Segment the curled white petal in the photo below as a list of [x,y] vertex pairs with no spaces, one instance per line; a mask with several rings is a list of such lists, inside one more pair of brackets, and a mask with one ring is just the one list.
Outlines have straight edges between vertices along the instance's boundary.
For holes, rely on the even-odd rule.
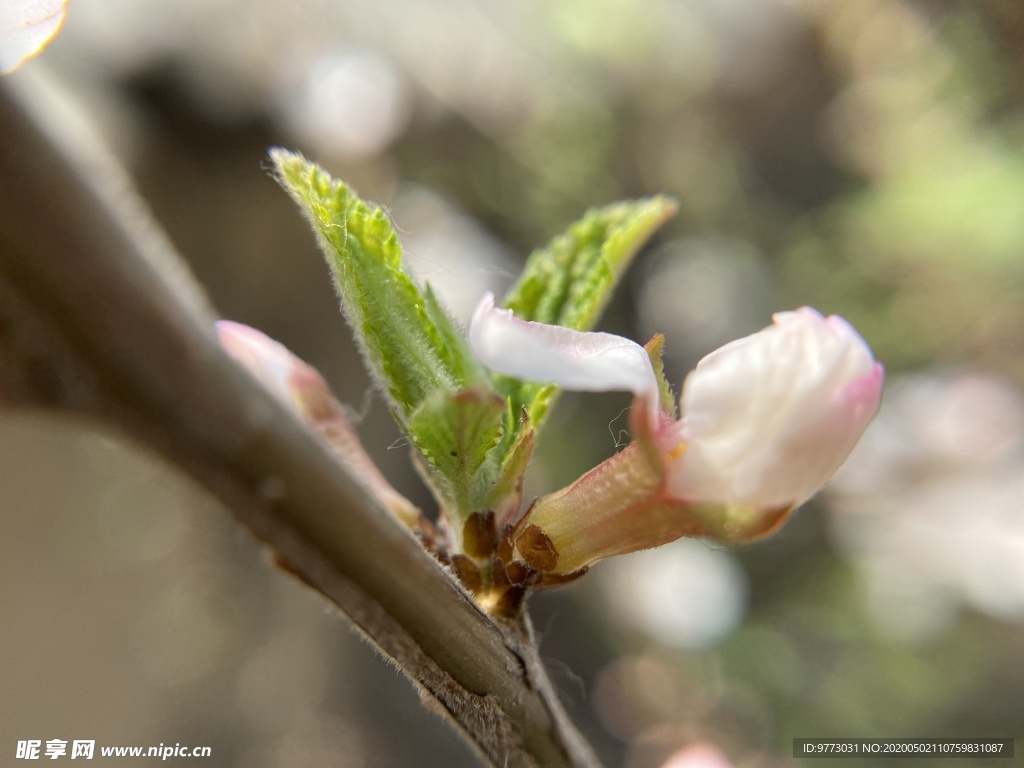
[[650,359],[643,347],[628,339],[608,333],[583,332],[557,326],[517,319],[511,310],[496,309],[493,294],[487,292],[481,300],[471,319],[468,332],[469,342],[474,353],[483,364],[496,372],[522,379],[553,383],[570,390],[583,391],[629,391],[645,399],[656,416],[658,405],[658,385]]
[[0,73],[6,73],[15,70],[27,59],[39,53],[58,33],[65,19],[67,0],[3,0],[0,4]]
[[687,448],[670,466],[668,489],[673,496],[690,500],[735,503],[765,508],[800,504],[818,491],[844,462],[877,410],[883,378],[882,366],[875,362],[868,346],[848,323],[835,315],[826,319],[813,309],[805,307],[794,312],[776,313],[773,326],[724,346],[703,359],[686,380],[681,402]]

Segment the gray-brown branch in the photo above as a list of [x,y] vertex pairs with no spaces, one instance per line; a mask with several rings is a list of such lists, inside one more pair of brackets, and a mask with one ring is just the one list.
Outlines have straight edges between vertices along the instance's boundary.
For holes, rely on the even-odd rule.
[[527,622],[511,627],[493,622],[310,432],[219,349],[203,295],[150,218],[116,163],[72,124],[55,125],[6,83],[0,85],[0,400],[6,406],[34,406],[85,416],[124,432],[156,451],[218,496],[239,521],[270,547],[279,561],[333,603],[420,688],[424,701],[445,714],[485,759],[496,766],[593,766],[597,760],[564,714],[539,661]]

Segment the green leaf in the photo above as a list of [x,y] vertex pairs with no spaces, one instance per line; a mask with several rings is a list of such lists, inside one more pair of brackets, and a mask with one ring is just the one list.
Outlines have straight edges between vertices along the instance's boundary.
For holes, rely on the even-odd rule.
[[[523,410],[517,429],[511,425],[506,425],[505,433],[518,435],[501,465],[500,470],[486,499],[486,507],[495,512],[499,531],[503,524],[512,522],[520,507],[524,475],[531,459],[535,441],[535,431],[529,424],[529,418]],[[506,410],[506,419],[511,415]]]
[[[452,393],[470,386],[487,391],[490,379],[475,360],[465,339],[429,289],[423,291],[403,267],[400,243],[383,210],[359,199],[343,182],[332,179],[325,170],[297,155],[278,148],[270,151],[279,180],[310,221],[333,274],[344,312],[373,375],[389,398],[400,425],[407,429],[410,415],[437,391]],[[440,452],[444,447],[419,441],[434,452]]]
[[618,203],[588,212],[565,232],[531,255],[520,278],[505,297],[503,305],[522,319],[564,326],[578,330],[591,330],[605,307],[619,279],[638,251],[654,232],[676,212],[676,203],[667,197],[657,196],[652,198]]
[[343,182],[332,179],[326,171],[296,154],[278,149],[270,151],[280,181],[311,222],[331,270],[341,299],[341,306],[372,374],[389,397],[394,415],[420,453],[430,471],[427,480],[443,509],[453,517],[453,530],[460,531],[466,516],[481,509],[498,473],[498,457],[491,451],[503,438],[506,401],[495,393],[488,375],[473,356],[462,332],[457,328],[428,285],[423,290],[404,268],[399,241],[383,210],[359,199]]
[[451,527],[461,536],[462,523],[471,513],[486,509],[485,501],[493,486],[498,474],[497,458],[492,450],[500,441],[504,431],[502,422],[506,407],[501,397],[493,393],[470,389],[453,393],[438,391],[422,403],[410,417],[409,428],[412,438],[431,470],[438,495],[450,503],[444,510],[453,522],[459,522]]
[[[598,320],[621,276],[639,250],[655,231],[676,212],[676,203],[667,197],[658,196],[652,198],[618,203],[588,212],[566,232],[532,254],[528,260],[523,274],[504,299],[503,305],[522,319],[564,326],[578,330],[590,330]],[[557,393],[557,387],[533,382],[524,382],[505,377],[495,377],[499,390],[508,396],[513,414],[525,408],[535,429],[539,428]]]

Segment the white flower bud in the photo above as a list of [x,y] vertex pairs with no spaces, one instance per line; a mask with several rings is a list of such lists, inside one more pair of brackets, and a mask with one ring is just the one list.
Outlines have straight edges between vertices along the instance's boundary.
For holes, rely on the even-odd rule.
[[335,398],[329,386],[317,370],[294,355],[283,345],[255,329],[236,322],[221,320],[215,324],[221,347],[260,382],[266,389],[291,408],[304,423],[323,438],[337,458],[352,469],[360,479],[400,520],[413,529],[421,528],[420,511],[388,483],[363,447],[355,430],[347,419],[344,408]]
[[[310,377],[319,377],[315,370],[296,357],[283,345],[251,327],[228,320],[220,320],[215,324],[221,346],[235,359],[243,365],[264,387],[301,414],[303,405],[300,393],[296,391],[295,382],[296,375],[306,374]],[[322,388],[327,389],[325,382]]]
[[826,319],[809,307],[776,314],[773,325],[753,335],[730,343],[705,357],[685,381],[681,402],[686,450],[668,465],[667,493],[685,501],[713,502],[765,509],[799,505],[817,492],[845,461],[877,410],[883,378],[882,366],[875,362],[867,345],[848,323],[835,315]]
[[644,350],[633,342],[608,334],[583,333],[515,319],[510,312],[495,309],[490,295],[479,306],[469,329],[471,347],[485,365],[505,374],[551,382],[573,390],[630,390],[651,408],[651,430],[566,488],[537,500],[517,525],[514,534],[516,557],[544,575],[569,576],[604,558],[661,545],[683,536],[707,536],[734,543],[766,536],[783,523],[791,510],[815,494],[845,461],[878,409],[884,371],[854,328],[836,315],[826,319],[810,307],[774,315],[774,325],[723,347],[704,358],[686,380],[681,400],[682,420],[673,423],[657,415],[657,379]]

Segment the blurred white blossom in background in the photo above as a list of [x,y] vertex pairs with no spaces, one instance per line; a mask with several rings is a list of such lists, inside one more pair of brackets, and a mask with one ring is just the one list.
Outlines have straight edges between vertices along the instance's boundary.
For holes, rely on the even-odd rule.
[[682,748],[673,753],[661,768],[732,768],[732,764],[719,748],[712,744],[696,743]]
[[881,628],[902,639],[923,639],[953,622],[960,607],[966,605],[1000,620],[1024,622],[1024,394],[1004,380],[982,372],[947,375],[917,375],[893,382],[880,413],[859,448],[829,487],[834,537],[839,547],[855,560],[863,570],[869,611]]
[[681,539],[663,547],[609,560],[593,572],[600,577],[603,591],[615,614],[652,640],[670,648],[693,649],[713,647],[729,636],[741,623],[745,614],[748,588],[746,574],[732,554],[695,539]]
[[370,50],[338,48],[321,53],[311,63],[304,56],[283,68],[277,100],[288,128],[303,143],[335,156],[356,158],[377,155],[405,130],[411,107],[403,74],[389,59]]
[[680,377],[692,366],[692,362],[726,343],[763,327],[765,318],[779,308],[772,303],[773,284],[763,265],[763,257],[750,242],[732,238],[687,237],[667,242],[647,264],[643,281],[637,292],[638,322],[644,340],[659,332],[666,335],[665,357],[682,363]]
[[[301,139],[327,142],[320,150],[331,151],[339,138],[325,133],[320,124],[333,113],[367,128],[371,124],[381,128],[380,146],[403,129],[409,106],[405,80],[416,82],[418,97],[461,113],[476,125],[493,128],[521,114],[532,93],[552,87],[552,79],[539,76],[544,69],[514,31],[528,32],[519,10],[491,8],[485,14],[476,3],[442,0],[428,6],[403,1],[379,5],[303,0],[285,5],[267,0],[194,0],[170,4],[137,3],[132,0],[91,0],[76,7],[62,43],[65,53],[61,63],[78,68],[77,78],[117,78],[168,66],[196,100],[215,113],[236,114],[259,108],[277,112],[283,124],[294,128]],[[367,147],[364,130],[355,147]],[[338,122],[342,135],[353,129]]]

